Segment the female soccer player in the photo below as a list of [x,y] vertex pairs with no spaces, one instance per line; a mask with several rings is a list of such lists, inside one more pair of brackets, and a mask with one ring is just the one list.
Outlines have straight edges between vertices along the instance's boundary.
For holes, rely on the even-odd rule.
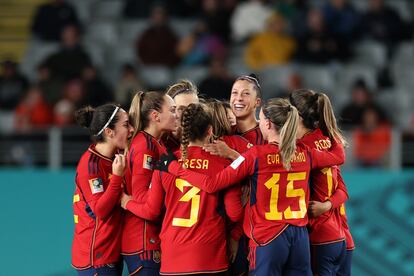
[[[174,131],[176,123],[175,108],[175,104],[171,97],[159,92],[138,92],[133,98],[129,112],[131,122],[135,129],[128,154],[128,162],[126,176],[126,192],[131,195],[134,201],[139,202],[145,202],[145,197],[150,185],[151,179],[153,172],[153,164],[158,160],[160,153],[164,152],[165,148],[159,143],[162,133]],[[160,264],[159,241],[160,223],[146,221],[129,212],[127,212],[124,218],[124,224],[122,234],[122,245],[121,252],[128,268],[130,275],[134,275],[138,273],[141,275],[158,275]]]
[[266,143],[260,130],[256,117],[256,109],[261,105],[261,88],[258,80],[256,76],[253,74],[248,76],[242,76],[236,79],[233,85],[230,98],[230,105],[233,112],[236,117],[236,133],[247,139],[251,143],[254,145],[260,145]]
[[[340,206],[347,200],[348,196],[346,188],[342,182],[338,181],[339,167],[335,166],[312,171],[311,180],[311,199],[309,207],[310,214],[309,227],[309,232],[312,249],[312,268],[314,273],[321,276],[328,275],[336,275],[341,264],[344,260],[346,253],[345,234],[342,225],[340,210]],[[312,148],[323,150],[329,150],[333,140],[338,140],[345,144],[345,141],[336,123],[336,119],[329,99],[324,93],[316,93],[310,90],[305,89],[301,89],[292,92],[289,96],[290,103],[297,108],[301,118],[299,124],[298,136],[301,142]]]
[[[181,116],[183,111],[189,104],[194,103],[199,103],[198,91],[196,86],[192,82],[188,80],[180,80],[180,81],[170,86],[167,90],[166,94],[170,96],[174,101],[176,105],[176,110],[177,118],[178,122],[181,122]],[[175,131],[163,136],[162,140],[165,146],[174,152],[180,149],[181,126],[179,124]]]
[[77,271],[79,275],[121,275],[122,269],[122,264],[120,256],[121,238],[121,214],[122,210],[118,205],[122,192],[123,178],[125,166],[125,156],[117,152],[126,148],[128,143],[128,139],[132,134],[133,129],[129,122],[127,113],[117,105],[107,104],[96,108],[86,107],[77,111],[75,115],[78,124],[89,129],[93,143],[82,156],[78,164],[75,181],[76,185],[73,201],[74,209],[75,232],[72,249],[72,265]]
[[[152,180],[152,185],[145,204],[139,204],[129,200],[130,196],[124,195],[121,203],[123,207],[137,215],[149,219],[155,219],[161,214],[164,204],[166,209],[160,237],[162,254],[161,274],[172,275],[190,275],[194,274],[201,275],[225,275],[228,265],[226,250],[225,221],[223,215],[223,203],[227,215],[233,222],[242,219],[243,209],[240,202],[240,195],[234,188],[224,192],[224,197],[219,193],[209,194],[192,185],[191,179],[183,180],[164,172],[155,171]],[[182,138],[181,155],[182,164],[190,170],[203,172],[212,175],[229,165],[230,161],[209,154],[202,149],[203,144],[213,135],[211,115],[199,104],[190,104],[182,113]]]
[[208,192],[215,192],[220,189],[226,188],[248,176],[251,178],[249,203],[246,207],[244,222],[244,231],[250,239],[250,268],[253,275],[311,275],[309,241],[306,225],[308,221],[307,212],[307,206],[309,198],[309,190],[308,185],[310,170],[316,168],[321,168],[343,163],[344,159],[344,153],[341,145],[334,142],[330,153],[310,149],[301,143],[296,146],[297,129],[299,116],[295,107],[291,106],[287,100],[281,99],[271,99],[266,102],[260,113],[260,129],[268,144],[253,147],[234,161],[231,165],[219,173],[209,176],[182,168],[178,163],[174,162],[171,154],[162,156],[158,165],[160,170],[167,170],[185,180],[192,179],[194,185]]

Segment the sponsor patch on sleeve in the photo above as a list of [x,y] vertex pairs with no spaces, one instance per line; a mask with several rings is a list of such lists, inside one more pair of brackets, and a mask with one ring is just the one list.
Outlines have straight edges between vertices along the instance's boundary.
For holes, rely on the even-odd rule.
[[242,163],[246,160],[245,159],[241,154],[238,158],[233,161],[230,165],[233,169],[237,169],[241,163]]
[[153,170],[153,157],[147,154],[144,154],[143,163],[143,168],[150,170]]
[[91,190],[92,194],[94,194],[104,192],[104,188],[102,179],[100,178],[92,178],[94,179],[89,179],[89,183]]

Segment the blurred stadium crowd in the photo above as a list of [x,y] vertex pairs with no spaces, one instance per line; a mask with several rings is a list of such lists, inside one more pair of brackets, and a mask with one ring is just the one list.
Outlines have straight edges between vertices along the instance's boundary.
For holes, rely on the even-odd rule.
[[15,133],[29,134],[36,130],[54,126],[65,127],[73,125],[73,111],[86,104],[95,106],[110,101],[119,102],[127,109],[134,90],[162,90],[179,79],[186,78],[196,83],[205,97],[228,98],[234,77],[254,72],[260,77],[264,98],[284,96],[290,91],[300,88],[308,88],[328,94],[334,105],[342,128],[349,130],[352,136],[354,154],[358,165],[375,166],[383,164],[392,143],[392,129],[399,129],[403,142],[414,141],[414,51],[413,36],[414,2],[409,0],[178,0],[171,1],[130,0],[52,0],[39,2],[30,20],[31,35],[23,57],[3,54],[0,80],[0,135]]

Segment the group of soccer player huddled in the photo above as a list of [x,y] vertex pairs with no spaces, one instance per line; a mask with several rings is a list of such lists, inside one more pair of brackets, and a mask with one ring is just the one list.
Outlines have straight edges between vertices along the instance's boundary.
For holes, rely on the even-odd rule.
[[344,204],[348,198],[347,190],[341,175],[340,166],[345,160],[344,147],[346,143],[340,131],[329,99],[325,94],[306,89],[292,91],[288,98],[261,99],[261,89],[258,77],[252,74],[237,78],[232,87],[229,101],[199,98],[197,88],[189,80],[182,80],[168,87],[165,92],[137,92],[133,98],[128,112],[115,104],[106,104],[93,108],[89,106],[78,110],[75,115],[78,124],[89,129],[92,143],[80,160],[77,168],[75,193],[73,198],[75,229],[72,251],[72,264],[79,275],[121,275],[124,268],[132,275],[350,275],[354,244],[348,227]]

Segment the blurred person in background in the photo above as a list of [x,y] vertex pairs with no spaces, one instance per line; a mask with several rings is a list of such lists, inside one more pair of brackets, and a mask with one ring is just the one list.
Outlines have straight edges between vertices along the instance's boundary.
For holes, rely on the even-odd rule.
[[215,0],[203,0],[201,6],[202,10],[201,13],[201,19],[206,22],[207,26],[211,33],[219,37],[221,41],[227,45],[230,41],[231,30],[230,29],[230,19],[233,11],[236,5],[237,0],[227,0],[223,1]]
[[58,126],[68,126],[73,125],[74,121],[74,111],[78,108],[83,105],[84,101],[84,87],[82,81],[79,79],[72,79],[66,83],[63,92],[63,97],[58,101],[54,107],[54,123]]
[[201,82],[199,86],[199,90],[210,98],[223,99],[227,97],[229,91],[231,91],[232,84],[234,80],[226,69],[222,60],[215,58],[210,61],[209,73],[207,77],[203,80]]
[[362,116],[365,109],[368,106],[376,110],[380,121],[387,121],[387,115],[383,108],[377,104],[374,100],[370,91],[367,85],[363,79],[357,79],[353,85],[351,95],[351,101],[343,107],[340,113],[341,123],[344,128],[354,128],[360,124],[363,116]]
[[376,109],[368,106],[364,110],[362,114],[362,123],[357,127],[353,133],[354,149],[354,155],[357,162],[360,166],[367,167],[378,167],[386,164],[386,159],[390,149],[391,143],[391,129],[390,125],[381,121],[380,115]]
[[65,81],[71,78],[78,77],[81,75],[83,69],[89,64],[91,64],[91,60],[89,56],[80,44],[80,36],[78,27],[75,25],[67,25],[63,30],[61,36],[61,46],[59,50],[55,53],[46,58],[45,63],[49,69],[52,75],[52,78],[60,79]]
[[236,7],[231,18],[231,29],[232,37],[235,42],[244,42],[248,40],[251,36],[264,31],[266,24],[267,19],[272,15],[271,9],[267,6],[263,0],[249,0],[244,2],[239,3]]
[[82,79],[85,90],[84,104],[95,106],[101,105],[105,103],[113,101],[114,97],[111,89],[98,75],[97,69],[90,63],[83,68],[82,73]]
[[45,41],[56,42],[60,40],[63,29],[68,25],[75,25],[80,27],[80,23],[76,11],[72,5],[63,0],[51,0],[46,3],[39,6],[35,13],[32,26],[32,32],[35,36],[35,37]]
[[[303,77],[297,72],[292,72],[288,77],[286,82],[283,86],[281,90],[277,92],[276,97],[280,98],[284,98],[288,97],[291,92],[297,90],[301,89],[304,87],[303,82]],[[274,98],[274,95],[269,96]]]
[[19,102],[22,98],[28,86],[28,82],[26,78],[18,72],[16,63],[10,60],[4,60],[2,64],[0,79],[0,133],[4,132],[7,133],[13,131],[14,127],[14,111]]
[[260,70],[270,66],[284,65],[290,62],[296,49],[296,43],[293,37],[286,32],[286,20],[279,14],[275,13],[269,17],[267,21],[266,30],[252,37],[247,46],[244,57],[246,63],[252,70]]
[[38,86],[40,87],[43,92],[44,97],[47,103],[52,106],[56,104],[56,103],[62,96],[63,84],[62,80],[56,78],[52,78],[50,70],[46,63],[42,63],[37,66],[37,77],[36,81]]
[[323,7],[324,20],[328,29],[331,34],[339,38],[343,41],[355,41],[355,37],[357,29],[360,19],[360,15],[358,12],[348,0],[329,0]]
[[30,87],[23,98],[18,105],[15,110],[15,127],[16,131],[21,132],[26,132],[30,131],[34,129],[43,128],[50,126],[53,122],[53,114],[51,106],[47,103],[44,97],[43,92],[39,86],[33,85],[35,86]]
[[172,67],[176,66],[179,62],[179,58],[176,51],[178,43],[178,37],[168,23],[168,17],[166,9],[161,5],[155,5],[152,9],[149,21],[149,26],[137,40],[136,47],[138,59],[143,65],[154,65]]
[[215,58],[223,59],[226,55],[227,50],[224,44],[218,36],[210,32],[206,23],[202,20],[197,22],[192,32],[186,36],[184,36],[178,44],[177,51],[181,59],[181,65],[185,66],[204,65],[208,63],[210,59]]
[[121,77],[117,84],[116,84],[114,97],[116,102],[120,103],[123,107],[128,108],[132,99],[134,92],[138,91],[142,91],[144,87],[141,81],[138,79],[136,69],[130,64],[125,64],[122,66]]
[[305,30],[302,35],[298,37],[298,48],[295,54],[295,59],[300,62],[305,63],[310,63],[323,64],[335,61],[346,61],[350,56],[350,49],[348,41],[343,39],[339,36],[332,34],[325,24],[323,15],[320,10],[315,8],[310,10],[307,15],[307,24]]

